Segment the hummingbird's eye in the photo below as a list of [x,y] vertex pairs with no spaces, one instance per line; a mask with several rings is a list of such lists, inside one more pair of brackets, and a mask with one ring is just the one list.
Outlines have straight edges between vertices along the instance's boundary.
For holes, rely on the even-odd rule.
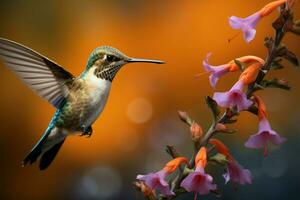
[[115,58],[111,55],[106,55],[106,61],[112,62],[114,59]]
[[115,62],[121,60],[117,57],[112,55],[106,55],[106,61],[111,62]]

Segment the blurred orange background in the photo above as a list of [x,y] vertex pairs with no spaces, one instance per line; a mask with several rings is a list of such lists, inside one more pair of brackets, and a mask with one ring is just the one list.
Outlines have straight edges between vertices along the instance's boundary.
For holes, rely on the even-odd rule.
[[[196,79],[194,75],[203,71],[202,62],[208,52],[214,53],[210,61],[214,65],[222,64],[237,57],[253,54],[265,58],[266,50],[263,44],[264,36],[273,36],[273,30],[270,25],[277,16],[276,12],[259,23],[255,40],[248,45],[243,40],[241,34],[230,43],[227,41],[238,32],[230,28],[227,18],[233,15],[244,17],[256,11],[270,1],[262,0],[172,1],[145,0],[79,1],[41,1],[1,0],[0,5],[0,36],[19,42],[39,52],[58,63],[76,76],[84,70],[90,52],[97,46],[108,45],[118,48],[129,56],[164,60],[168,63],[164,65],[136,64],[125,65],[114,80],[108,103],[101,116],[93,126],[94,132],[91,138],[77,137],[69,137],[52,166],[46,171],[40,172],[36,165],[21,168],[21,162],[25,155],[37,141],[47,126],[54,112],[54,108],[35,94],[1,63],[0,70],[0,125],[1,129],[0,140],[0,199],[131,199],[135,196],[131,184],[137,173],[146,173],[152,170],[158,170],[169,158],[164,152],[164,145],[173,144],[186,156],[193,152],[189,140],[188,128],[177,119],[177,110],[185,110],[204,127],[208,127],[210,120],[210,114],[204,103],[204,96],[214,94],[208,82],[208,74]],[[270,77],[287,78],[292,86],[291,92],[272,90],[259,92],[266,102],[273,128],[289,139],[284,145],[288,149],[282,150],[274,149],[274,154],[279,153],[277,157],[266,161],[261,158],[261,152],[244,149],[243,144],[250,134],[255,133],[257,128],[257,119],[246,113],[241,115],[237,127],[240,132],[236,135],[223,137],[242,160],[245,167],[253,161],[251,168],[260,184],[271,184],[275,182],[272,178],[269,183],[259,182],[264,175],[264,166],[277,161],[285,167],[282,176],[286,176],[292,164],[289,162],[296,154],[297,143],[289,143],[299,141],[299,97],[300,93],[299,70],[285,63],[287,67],[283,71],[270,73]],[[300,56],[300,38],[288,33],[284,42],[296,55]],[[238,74],[230,74],[218,83],[217,91],[227,90],[234,82]],[[295,5],[296,19],[300,18],[300,3]],[[254,185],[251,189],[244,188],[240,193],[245,194],[257,189]],[[300,181],[299,172],[288,177]],[[107,187],[109,191],[109,183],[114,189],[109,193],[100,189]],[[238,198],[231,192],[231,199]],[[284,189],[283,194],[292,192]],[[276,185],[283,183],[277,179]]]

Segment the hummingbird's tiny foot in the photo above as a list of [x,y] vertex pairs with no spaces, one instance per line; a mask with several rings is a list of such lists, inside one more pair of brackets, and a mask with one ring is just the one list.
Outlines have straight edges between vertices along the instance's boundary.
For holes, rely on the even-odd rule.
[[91,126],[87,127],[87,128],[84,126],[82,126],[82,134],[81,132],[80,136],[87,136],[88,138],[91,137],[93,130]]

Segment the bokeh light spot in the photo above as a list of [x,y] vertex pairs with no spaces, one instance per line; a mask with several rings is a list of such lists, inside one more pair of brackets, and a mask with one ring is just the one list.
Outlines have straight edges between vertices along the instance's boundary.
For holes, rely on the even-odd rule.
[[107,166],[99,166],[93,168],[86,172],[80,181],[78,185],[77,191],[78,191],[81,198],[79,199],[110,199],[115,196],[120,192],[122,185],[121,178],[118,172],[115,170]]
[[146,99],[144,98],[137,98],[130,102],[127,109],[127,114],[130,120],[133,122],[138,124],[143,123],[149,120],[152,116],[152,114],[153,112],[151,103]]

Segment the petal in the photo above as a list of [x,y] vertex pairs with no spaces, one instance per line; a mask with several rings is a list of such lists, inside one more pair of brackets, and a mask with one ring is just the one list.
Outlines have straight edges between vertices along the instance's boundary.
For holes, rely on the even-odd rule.
[[231,16],[229,19],[229,23],[232,28],[235,29],[240,29],[242,28],[242,24],[244,19],[242,18],[237,17],[235,16]]
[[210,175],[206,174],[204,176],[204,181],[201,186],[202,187],[199,187],[198,191],[201,195],[205,195],[210,193],[211,190],[216,190],[217,186],[214,184],[212,184],[212,182],[213,178]]
[[268,118],[262,117],[264,118],[260,119],[259,124],[259,132],[270,132],[272,130],[269,122],[267,119]]
[[227,92],[215,92],[213,96],[213,98],[217,103],[219,106],[224,107],[230,107],[231,102],[229,98],[230,95],[229,94],[231,93]]
[[258,133],[259,134],[251,135],[245,144],[246,147],[249,148],[260,148],[264,147],[267,143],[266,139],[265,138],[262,134]]
[[198,185],[194,184],[195,177],[199,175],[199,173],[195,172],[190,173],[183,181],[182,181],[180,186],[185,189],[189,192],[192,192],[197,190],[197,186]]
[[270,135],[270,138],[269,138],[271,142],[275,145],[280,145],[287,140],[285,139],[287,138],[282,137],[274,131],[272,131]]
[[165,187],[161,187],[160,189],[161,193],[165,196],[172,196],[176,194],[174,192],[170,190],[169,186]]
[[256,30],[254,29],[248,28],[250,29],[247,29],[245,30],[243,35],[244,39],[247,43],[249,43],[254,39],[256,34]]
[[258,12],[255,13],[251,15],[246,18],[240,18],[235,16],[231,16],[229,19],[230,26],[234,29],[240,29],[244,32],[243,36],[246,42],[248,43],[254,39],[256,34],[256,32],[255,28],[257,24],[260,20],[262,18],[260,13]]
[[238,113],[239,112],[243,110],[247,110],[253,103],[251,100],[247,99],[247,97],[245,93],[241,93],[239,98],[240,98],[238,102],[236,102],[236,105],[238,109]]
[[235,161],[232,161],[228,163],[228,172],[230,175],[231,181],[239,183],[242,185],[247,184],[251,184],[252,180],[251,173],[248,169],[244,169],[239,163]]
[[223,174],[223,176],[225,180],[225,184],[227,184],[230,180],[230,175],[228,171],[227,173]]

